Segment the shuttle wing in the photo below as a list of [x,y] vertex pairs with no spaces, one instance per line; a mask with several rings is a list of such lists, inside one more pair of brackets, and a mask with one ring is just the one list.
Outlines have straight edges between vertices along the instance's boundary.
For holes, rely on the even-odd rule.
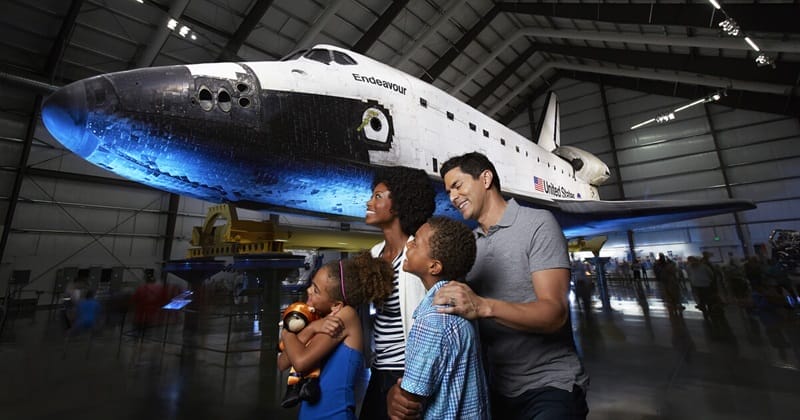
[[561,224],[567,238],[594,235],[615,231],[623,231],[652,226],[666,223],[732,212],[748,210],[756,207],[752,201],[732,199],[724,200],[651,200],[621,201],[560,200],[555,199],[556,208],[550,208],[554,213]]

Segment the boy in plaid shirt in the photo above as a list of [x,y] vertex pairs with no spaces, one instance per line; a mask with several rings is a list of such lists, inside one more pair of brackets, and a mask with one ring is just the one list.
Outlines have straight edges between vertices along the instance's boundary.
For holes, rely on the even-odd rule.
[[402,269],[418,276],[427,290],[427,294],[414,313],[414,320],[406,347],[405,375],[390,392],[390,397],[395,392],[401,392],[405,397],[422,404],[422,414],[425,419],[489,419],[488,393],[484,371],[481,360],[479,340],[473,322],[456,315],[438,312],[433,300],[436,291],[450,280],[462,281],[474,263],[476,251],[474,234],[462,223],[448,218],[434,217],[418,229],[413,240],[408,243],[407,258]]

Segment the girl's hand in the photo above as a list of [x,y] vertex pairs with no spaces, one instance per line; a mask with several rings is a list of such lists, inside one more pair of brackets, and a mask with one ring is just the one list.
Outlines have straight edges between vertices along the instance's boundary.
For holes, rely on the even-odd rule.
[[338,338],[342,333],[344,329],[344,324],[342,320],[337,316],[330,314],[324,318],[313,323],[310,325],[313,325],[315,333],[320,334],[325,334],[330,336],[334,338]]

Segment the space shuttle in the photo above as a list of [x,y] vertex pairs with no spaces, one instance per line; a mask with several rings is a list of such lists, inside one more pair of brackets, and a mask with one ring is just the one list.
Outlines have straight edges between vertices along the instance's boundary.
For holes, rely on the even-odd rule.
[[599,158],[581,149],[561,145],[557,96],[549,93],[536,140],[532,141],[432,85],[365,56],[335,46],[319,45],[290,55],[280,61],[200,64],[145,68],[95,76],[60,88],[45,100],[42,110],[43,123],[55,139],[79,156],[118,175],[158,189],[213,202],[231,202],[243,207],[314,214],[332,218],[363,219],[373,176],[377,167],[401,165],[425,170],[438,190],[437,214],[460,218],[449,202],[438,173],[440,165],[450,157],[474,151],[484,153],[497,167],[504,193],[524,205],[547,208],[555,214],[569,238],[754,208],[748,200],[682,200],[600,201],[597,187],[610,177],[609,169]]

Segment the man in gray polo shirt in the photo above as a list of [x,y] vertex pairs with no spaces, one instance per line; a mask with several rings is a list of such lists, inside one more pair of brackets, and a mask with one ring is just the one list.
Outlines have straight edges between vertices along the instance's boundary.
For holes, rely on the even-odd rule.
[[[565,238],[551,212],[519,206],[514,199],[505,201],[500,192],[499,178],[493,164],[482,154],[475,152],[452,158],[442,165],[441,174],[452,203],[465,219],[477,220],[477,250],[476,263],[466,278],[468,284],[451,282],[440,289],[433,304],[446,305],[441,311],[479,320],[480,336],[488,364],[493,418],[536,419],[585,419],[588,412],[585,393],[588,378],[577,355],[571,333],[568,299],[570,268]],[[418,409],[416,405],[390,394],[390,414],[396,418],[413,418]]]

